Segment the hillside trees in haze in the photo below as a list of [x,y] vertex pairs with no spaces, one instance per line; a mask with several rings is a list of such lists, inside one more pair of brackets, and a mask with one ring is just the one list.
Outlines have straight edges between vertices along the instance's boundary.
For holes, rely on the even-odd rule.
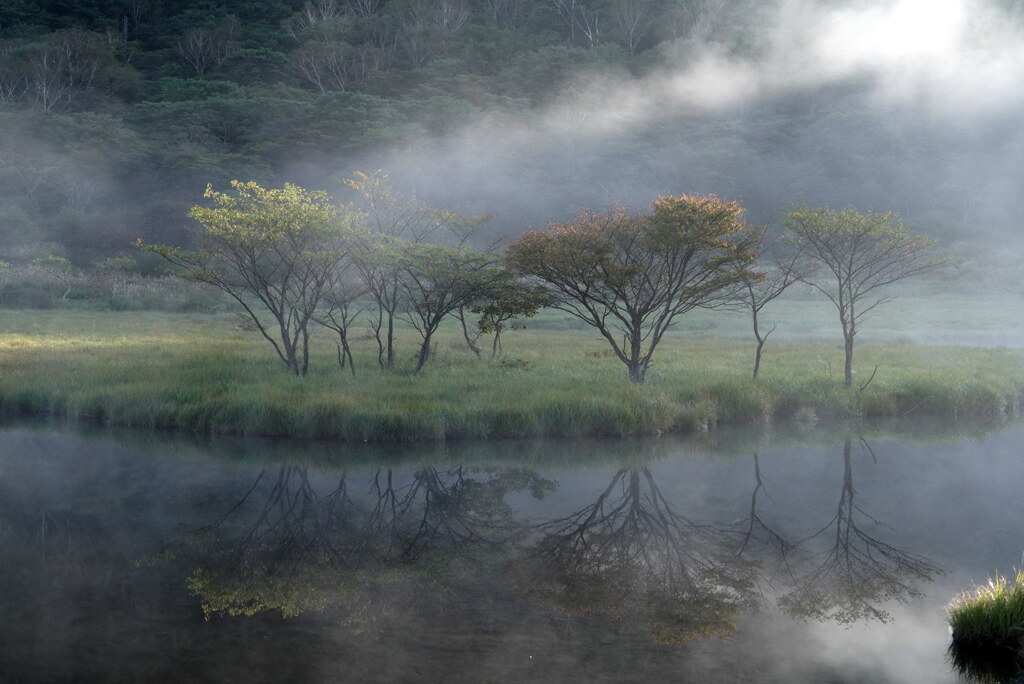
[[[742,198],[754,221],[765,222],[796,202],[890,206],[915,223],[947,236],[971,223],[982,185],[976,155],[1008,149],[1001,131],[971,139],[900,120],[866,96],[871,84],[848,81],[712,111],[686,106],[646,121],[643,116],[594,135],[579,132],[603,115],[610,94],[642,83],[642,79],[699,62],[704,47],[749,58],[769,39],[758,19],[772,4],[710,0],[446,0],[440,3],[409,0],[235,0],[214,4],[190,0],[69,3],[55,0],[13,0],[0,6],[0,175],[11,182],[0,183],[0,249],[9,260],[15,248],[51,242],[35,256],[59,251],[81,268],[123,250],[136,237],[176,245],[191,239],[180,218],[209,181],[221,187],[234,178],[249,178],[268,186],[291,182],[336,191],[352,169],[384,166],[432,206],[455,206],[472,199],[472,211],[499,214],[486,230],[494,234],[569,215],[574,206],[605,206],[619,199],[638,206],[677,188]],[[999,196],[985,203],[994,220],[1009,220]]]

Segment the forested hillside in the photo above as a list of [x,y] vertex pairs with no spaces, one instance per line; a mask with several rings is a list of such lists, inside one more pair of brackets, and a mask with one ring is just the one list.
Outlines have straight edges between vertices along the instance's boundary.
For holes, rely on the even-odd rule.
[[946,240],[1005,239],[1019,230],[1017,203],[1024,155],[1020,100],[1010,97],[983,102],[986,64],[1018,56],[1003,49],[1018,33],[1019,3],[989,4],[974,21],[1003,27],[999,37],[967,46],[962,56],[973,77],[939,73],[931,53],[894,52],[913,79],[895,80],[887,64],[824,69],[822,48],[798,51],[819,38],[831,12],[844,11],[844,5],[743,0],[227,0],[5,0],[0,7],[0,243],[7,261],[60,252],[82,267],[130,250],[131,241],[183,243],[187,208],[199,202],[207,182],[222,188],[232,179],[295,183],[345,197],[343,180],[357,170],[387,169],[400,185],[440,207],[497,214],[491,230],[511,234],[584,206],[605,207],[620,200],[639,206],[664,193],[713,193],[742,202],[756,222],[774,222],[780,209],[804,202],[897,211],[914,227]]

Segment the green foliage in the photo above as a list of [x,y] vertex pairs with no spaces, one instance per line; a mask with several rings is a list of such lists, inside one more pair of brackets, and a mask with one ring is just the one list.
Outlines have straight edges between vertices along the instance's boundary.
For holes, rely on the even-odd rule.
[[325,292],[330,288],[338,262],[346,256],[355,225],[361,218],[357,212],[339,209],[324,192],[308,191],[288,183],[281,189],[264,189],[254,182],[232,181],[235,194],[220,193],[208,186],[205,195],[213,201],[214,207],[194,206],[189,215],[203,226],[196,237],[200,247],[193,253],[174,247],[137,243],[160,255],[179,268],[183,276],[221,289],[240,304],[261,334],[270,343],[281,360],[295,375],[305,375],[309,359],[308,326]]

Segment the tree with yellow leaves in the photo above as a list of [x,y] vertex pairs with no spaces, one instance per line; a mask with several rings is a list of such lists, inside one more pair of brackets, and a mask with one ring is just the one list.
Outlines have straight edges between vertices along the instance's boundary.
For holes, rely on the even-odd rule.
[[359,212],[335,205],[326,193],[288,184],[279,189],[266,189],[253,182],[232,181],[233,194],[218,192],[208,185],[205,195],[214,206],[194,206],[189,215],[201,225],[196,231],[196,248],[193,252],[162,245],[142,245],[179,267],[184,277],[213,285],[226,293],[238,303],[290,371],[300,377],[307,373],[309,358],[309,324],[325,292],[335,286],[340,263],[347,259],[351,238],[362,218]]

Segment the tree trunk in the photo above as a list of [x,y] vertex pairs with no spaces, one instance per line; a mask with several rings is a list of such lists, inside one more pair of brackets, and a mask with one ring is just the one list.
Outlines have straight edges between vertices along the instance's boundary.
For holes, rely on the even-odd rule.
[[844,387],[852,387],[852,365],[854,346],[854,338],[852,333],[845,337],[845,355],[844,378]]
[[302,363],[300,376],[304,377],[307,375],[309,360],[309,336],[307,327],[303,325],[302,334]]
[[428,332],[424,337],[420,350],[416,367],[414,373],[418,374],[424,366],[429,357],[430,351],[432,333]]
[[471,339],[465,319],[464,311],[460,308],[457,313],[457,316],[461,325],[465,341],[468,347],[475,355],[479,360],[481,357],[481,351],[473,339]]
[[352,375],[354,378],[356,374],[356,370],[352,353],[346,336],[341,338],[343,349],[342,348],[343,354],[348,360],[348,364]]
[[395,366],[394,337],[394,316],[392,312],[388,310],[387,323],[386,358],[386,362],[385,366],[387,370],[393,370]]
[[500,330],[495,329],[493,342],[492,343],[492,350],[491,359],[494,360],[501,354],[502,348],[500,340]]
[[764,344],[765,344],[762,339],[758,339],[758,342],[755,353],[755,361],[753,371],[753,379],[757,380],[761,363]]
[[634,361],[627,364],[630,381],[634,383],[645,383],[645,372],[646,370],[640,362]]

